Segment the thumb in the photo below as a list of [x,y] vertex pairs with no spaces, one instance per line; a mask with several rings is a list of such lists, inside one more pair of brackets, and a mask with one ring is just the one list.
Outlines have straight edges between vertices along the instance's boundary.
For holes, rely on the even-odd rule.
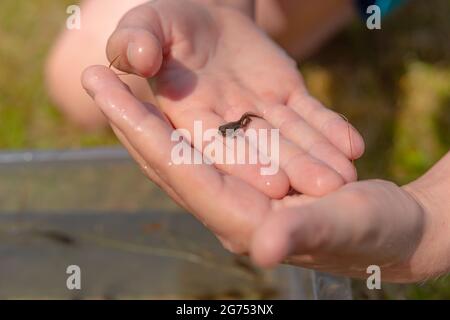
[[386,198],[386,183],[376,182],[359,182],[347,185],[339,190],[313,202],[298,207],[286,208],[267,216],[265,220],[253,235],[250,253],[255,263],[261,266],[268,267],[275,265],[292,255],[327,254],[331,253],[335,254],[347,252],[356,252],[362,248],[368,249],[382,235],[387,239],[393,236],[384,231],[383,226],[389,211],[382,208]]
[[163,48],[165,40],[158,13],[150,2],[136,7],[126,13],[109,39],[107,45],[106,53],[109,60],[114,66],[122,71],[136,74],[148,78],[157,74],[162,65],[163,57]]

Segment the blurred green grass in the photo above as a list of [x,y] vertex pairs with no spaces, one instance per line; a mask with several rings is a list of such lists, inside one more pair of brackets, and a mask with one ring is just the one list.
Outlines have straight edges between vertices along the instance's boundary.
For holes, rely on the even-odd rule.
[[115,137],[107,130],[87,133],[64,119],[49,100],[46,94],[43,75],[44,61],[51,44],[65,21],[67,5],[74,3],[68,0],[36,0],[32,1],[20,0],[1,0],[0,5],[0,149],[35,148],[76,148],[82,146],[90,146],[116,143]]
[[[381,31],[368,31],[360,21],[356,21],[322,49],[319,54],[302,63],[301,69],[312,92],[333,109],[347,116],[362,133],[366,141],[367,147],[365,157],[357,162],[360,178],[385,178],[400,183],[408,182],[420,175],[445,153],[450,147],[450,1],[446,0],[412,0],[409,4],[393,14],[383,22]],[[0,5],[0,149],[35,148],[72,148],[116,144],[116,140],[109,130],[88,133],[76,127],[62,117],[46,95],[43,77],[43,63],[49,48],[64,20],[66,6],[73,3],[68,0],[1,0]],[[363,282],[354,281],[356,298],[419,299],[450,299],[450,277],[445,277],[419,285],[384,285],[382,291],[367,291]]]

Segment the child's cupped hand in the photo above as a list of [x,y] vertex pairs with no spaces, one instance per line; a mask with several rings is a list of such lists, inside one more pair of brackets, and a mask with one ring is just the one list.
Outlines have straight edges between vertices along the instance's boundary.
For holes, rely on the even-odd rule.
[[[262,129],[280,128],[278,171],[275,175],[261,176],[261,164],[215,164],[219,170],[239,178],[271,198],[282,198],[288,193],[291,187],[302,194],[320,196],[335,190],[344,184],[356,180],[356,172],[351,160],[361,156],[365,145],[359,133],[338,114],[328,109],[308,94],[295,63],[290,57],[260,30],[250,18],[236,9],[193,0],[183,2],[166,0],[149,2],[130,11],[125,15],[108,41],[107,55],[117,69],[151,79],[158,107],[167,117],[175,129],[186,129],[194,135],[194,121],[201,120],[203,129],[215,129],[224,124],[238,119],[246,112],[257,114],[264,119],[253,118],[247,128]],[[136,123],[136,128],[147,125],[144,117],[140,123]]]

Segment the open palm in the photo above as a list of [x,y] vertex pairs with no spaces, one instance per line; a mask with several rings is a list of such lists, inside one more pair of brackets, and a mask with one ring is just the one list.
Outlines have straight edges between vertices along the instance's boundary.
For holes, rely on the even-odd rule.
[[201,120],[203,129],[217,128],[225,123],[239,119],[244,112],[252,112],[259,115],[264,119],[254,119],[248,127],[256,128],[279,128],[281,133],[279,163],[281,170],[273,176],[262,176],[259,171],[261,164],[232,165],[216,164],[220,170],[243,180],[272,198],[283,198],[291,186],[300,193],[311,195],[322,195],[356,179],[356,173],[350,159],[359,157],[363,152],[364,146],[360,135],[337,114],[324,107],[308,94],[294,62],[258,28],[250,18],[235,9],[194,1],[185,1],[182,6],[178,1],[167,0],[150,2],[134,9],[126,14],[109,40],[107,52],[111,61],[119,57],[114,63],[117,68],[151,79],[159,109],[168,117],[173,127],[186,129],[193,133],[194,120]]

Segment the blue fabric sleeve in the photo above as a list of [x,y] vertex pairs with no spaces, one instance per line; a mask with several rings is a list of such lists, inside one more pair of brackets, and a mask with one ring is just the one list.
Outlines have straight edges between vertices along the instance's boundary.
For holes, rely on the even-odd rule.
[[394,10],[407,2],[409,0],[355,0],[355,3],[359,12],[360,12],[361,17],[366,18],[368,17],[367,10],[367,8],[371,5],[376,5],[380,7],[382,17],[386,16],[387,15]]

